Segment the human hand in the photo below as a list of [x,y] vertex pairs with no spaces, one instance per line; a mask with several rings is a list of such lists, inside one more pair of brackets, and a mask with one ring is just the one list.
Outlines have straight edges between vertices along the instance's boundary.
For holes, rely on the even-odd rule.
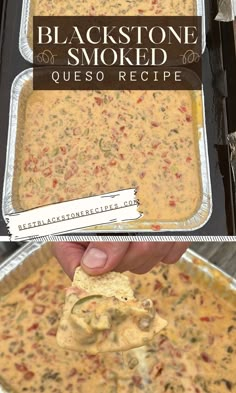
[[176,263],[188,247],[189,243],[179,242],[57,242],[52,244],[52,250],[64,270],[72,280],[76,268],[80,265],[89,275],[98,275],[103,274],[109,271],[114,270],[119,272],[130,271],[137,274],[142,274],[146,273],[154,267],[157,263],[162,262],[168,264]]

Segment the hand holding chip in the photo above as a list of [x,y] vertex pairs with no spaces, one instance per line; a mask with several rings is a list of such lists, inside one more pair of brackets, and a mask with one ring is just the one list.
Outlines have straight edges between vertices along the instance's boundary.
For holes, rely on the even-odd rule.
[[99,275],[114,270],[119,272],[130,271],[137,274],[142,274],[146,273],[154,267],[157,263],[162,262],[168,264],[176,263],[188,247],[189,243],[181,242],[57,242],[52,245],[54,254],[66,273],[73,279],[75,269],[80,265],[89,275]]

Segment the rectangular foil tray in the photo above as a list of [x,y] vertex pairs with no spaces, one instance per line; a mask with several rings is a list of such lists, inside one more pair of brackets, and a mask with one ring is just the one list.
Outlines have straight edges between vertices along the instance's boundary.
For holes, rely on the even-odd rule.
[[[9,119],[8,141],[2,202],[2,208],[3,216],[6,222],[6,215],[17,213],[16,206],[21,206],[17,199],[17,190],[15,168],[15,163],[17,160],[17,153],[20,148],[21,136],[18,128],[24,127],[19,125],[19,118],[22,123],[24,116],[20,112],[20,99],[22,91],[26,82],[32,81],[34,71],[30,68],[25,70],[18,75],[13,82],[11,92],[11,97]],[[194,102],[193,103],[198,120],[201,125],[198,130],[198,141],[199,173],[201,189],[201,202],[198,211],[191,217],[184,221],[159,221],[160,231],[191,231],[196,230],[204,226],[209,219],[212,213],[212,195],[210,174],[208,154],[207,138],[204,105],[204,93],[202,88],[202,111],[198,109]],[[116,223],[112,225],[100,226],[84,229],[83,232],[89,231],[91,233],[102,233],[107,231],[116,232],[138,232],[143,233],[151,230],[151,225],[156,223],[148,221],[139,223],[135,221],[124,223]],[[28,100],[24,93],[24,101]]]
[[[29,34],[30,25],[31,9],[31,0],[23,0],[22,11],[20,30],[19,41],[19,50],[23,58],[27,61],[33,64],[33,50],[30,45],[28,40]],[[205,21],[206,23],[205,16],[205,4],[204,0],[195,0],[197,7],[197,16],[202,16],[202,53],[204,53],[206,46],[206,34]]]
[[[37,243],[29,242],[17,251],[2,264],[0,266],[0,296],[6,295],[18,285],[24,281],[31,274],[38,268],[40,268],[52,255],[51,249],[49,243]],[[179,262],[181,269],[182,270],[197,280],[201,280],[208,288],[218,294],[232,305],[236,307],[236,279],[235,279],[190,249],[188,249]],[[1,387],[1,374],[0,377],[0,393],[12,393],[10,383],[8,389]]]

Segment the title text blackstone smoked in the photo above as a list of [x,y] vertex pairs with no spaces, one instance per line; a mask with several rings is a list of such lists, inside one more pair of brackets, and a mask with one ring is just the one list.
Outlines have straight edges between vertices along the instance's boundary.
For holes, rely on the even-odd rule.
[[[70,32],[65,32],[64,27],[54,26],[38,26],[37,45],[46,45],[50,44],[57,47],[64,45],[68,45],[68,58],[66,64],[72,66],[155,66],[165,65],[168,59],[168,51],[161,46],[168,46],[171,52],[171,45],[179,44],[187,46],[198,43],[199,38],[196,26],[181,26],[176,27],[155,25],[150,27],[144,25],[140,26],[101,26],[95,22],[95,24],[87,28],[85,32],[81,30],[79,24],[71,26]],[[142,47],[135,47],[138,45],[142,45]],[[125,45],[125,47],[120,47],[120,45]],[[88,45],[93,47],[87,48]]]

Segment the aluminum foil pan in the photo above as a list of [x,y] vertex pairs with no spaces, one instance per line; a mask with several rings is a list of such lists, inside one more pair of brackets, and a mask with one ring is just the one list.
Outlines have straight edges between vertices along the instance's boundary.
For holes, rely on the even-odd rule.
[[48,259],[52,256],[49,244],[36,243],[30,242],[20,248],[0,265],[0,296],[6,295],[10,291],[16,287],[20,282],[24,280],[46,261]]
[[[33,73],[32,69],[26,69],[14,79],[11,91],[10,113],[6,164],[2,203],[3,218],[7,215],[21,211],[18,195],[18,190],[17,179],[20,175],[18,167],[16,164],[17,160],[17,153],[20,149],[21,143],[21,136],[24,130],[24,114],[22,108],[32,90],[32,77]],[[193,216],[185,221],[173,222],[158,222],[162,231],[189,231],[196,230],[204,226],[209,219],[212,213],[212,196],[210,175],[208,155],[207,140],[205,120],[205,115],[204,110],[199,115],[201,119],[199,123],[204,125],[198,129],[198,152],[200,169],[201,194],[201,200],[199,209]],[[89,232],[97,233],[106,231],[119,232],[127,231],[130,232],[143,232],[150,231],[152,223],[148,222],[136,223],[138,222],[129,222],[127,223],[117,224],[89,228]],[[202,108],[204,108],[204,95],[202,90]],[[21,99],[21,111],[19,102]]]
[[[32,42],[30,45],[29,38],[30,34],[29,33],[33,26],[32,18],[33,10],[32,0],[23,0],[22,12],[21,21],[19,41],[19,49],[22,56],[27,62],[33,63],[33,55]],[[197,16],[202,16],[202,53],[204,53],[206,45],[206,41],[205,18],[205,4],[204,0],[196,0],[197,6]]]
[[[1,265],[0,266],[0,296],[3,296],[7,294],[38,268],[42,266],[52,255],[50,245],[49,243],[40,244],[34,243],[28,243],[16,252]],[[231,277],[220,269],[213,265],[207,260],[203,258],[191,250],[187,250],[179,262],[181,270],[192,276],[195,280],[203,282],[211,290],[217,293],[233,306],[236,306],[236,279]],[[4,388],[0,376],[0,393],[11,393],[13,392],[9,382],[7,386],[4,382]]]

